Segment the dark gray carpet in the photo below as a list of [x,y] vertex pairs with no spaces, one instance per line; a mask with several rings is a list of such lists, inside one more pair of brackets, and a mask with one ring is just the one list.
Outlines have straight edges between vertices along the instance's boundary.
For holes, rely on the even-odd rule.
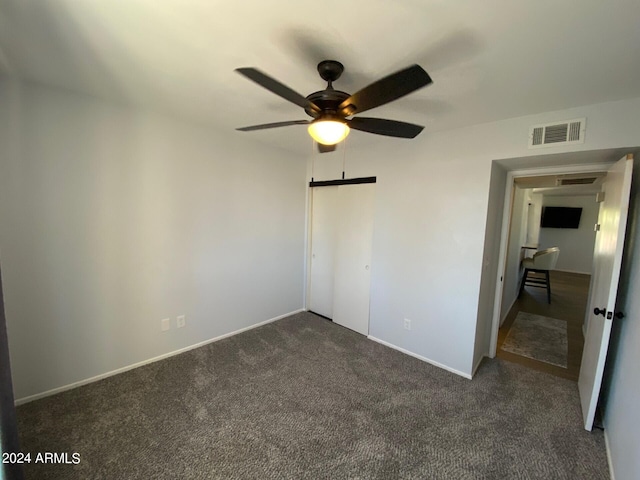
[[567,368],[568,346],[567,321],[524,312],[518,312],[517,316],[506,337],[501,349],[509,352],[565,368]]
[[79,452],[82,460],[79,465],[27,465],[27,479],[395,479],[609,479],[602,432],[583,431],[576,383],[499,360],[485,361],[472,382],[378,344],[312,314],[302,313],[160,362],[19,407],[18,412],[23,452]]

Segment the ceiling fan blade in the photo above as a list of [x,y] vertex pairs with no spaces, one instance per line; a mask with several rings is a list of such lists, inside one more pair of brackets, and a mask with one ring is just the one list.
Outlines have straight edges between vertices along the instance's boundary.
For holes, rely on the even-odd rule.
[[388,103],[432,83],[432,80],[425,70],[418,65],[413,65],[381,79],[355,93],[345,100],[339,105],[338,109],[343,115],[347,116],[362,112]]
[[365,117],[355,117],[347,121],[350,128],[375,134],[403,138],[415,138],[425,127],[413,124],[399,121],[384,119]]
[[235,130],[242,131],[250,131],[267,129],[295,125],[306,125],[312,122],[305,120],[298,120],[296,121],[290,121],[278,122],[266,124],[255,125],[246,127],[238,128]]
[[254,68],[237,68],[236,71],[251,80],[275,94],[303,108],[308,109],[320,115],[321,110],[318,106],[290,88],[262,72]]
[[319,143],[317,143],[319,153],[326,153],[331,152],[336,150],[336,145],[326,145]]

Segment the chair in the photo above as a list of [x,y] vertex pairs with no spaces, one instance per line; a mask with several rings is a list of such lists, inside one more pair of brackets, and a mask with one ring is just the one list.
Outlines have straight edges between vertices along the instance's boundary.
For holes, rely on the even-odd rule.
[[550,284],[549,271],[554,269],[560,252],[559,247],[553,247],[539,251],[531,258],[526,258],[521,262],[525,269],[519,292],[519,296],[521,295],[525,285],[544,288],[545,286],[547,290],[548,303],[551,304],[551,289]]

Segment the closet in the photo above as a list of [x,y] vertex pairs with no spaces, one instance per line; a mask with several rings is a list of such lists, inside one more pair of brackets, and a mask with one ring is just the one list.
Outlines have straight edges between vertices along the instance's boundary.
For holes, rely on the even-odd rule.
[[312,187],[311,230],[311,247],[310,278],[308,310],[333,320],[336,323],[365,335],[369,333],[369,305],[375,183],[360,183]]

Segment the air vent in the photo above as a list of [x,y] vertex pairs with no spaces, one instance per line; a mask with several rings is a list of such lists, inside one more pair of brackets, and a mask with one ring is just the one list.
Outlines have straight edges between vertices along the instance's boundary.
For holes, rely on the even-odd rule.
[[586,119],[582,118],[556,123],[531,126],[529,137],[529,148],[536,148],[567,144],[579,144],[584,143],[584,138]]
[[596,181],[598,177],[586,177],[582,178],[561,178],[557,179],[557,186],[576,185],[587,185],[592,184]]

